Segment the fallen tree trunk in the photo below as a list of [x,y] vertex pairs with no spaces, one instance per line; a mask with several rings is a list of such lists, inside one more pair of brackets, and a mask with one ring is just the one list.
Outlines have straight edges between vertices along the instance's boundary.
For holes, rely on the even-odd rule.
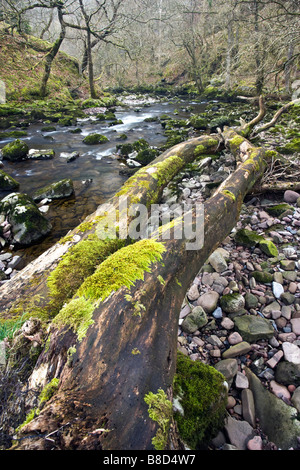
[[[84,222],[18,273],[10,280],[0,287],[0,309],[2,318],[12,318],[28,311],[40,313],[44,311],[47,316],[54,316],[66,301],[72,296],[84,278],[92,273],[105,258],[125,244],[125,239],[118,242],[109,240],[103,242],[102,246],[98,246],[97,254],[88,266],[84,266],[85,258],[80,252],[80,247],[76,252],[76,265],[82,263],[81,269],[68,269],[69,259],[63,264],[64,278],[59,277],[52,282],[53,291],[49,288],[48,281],[49,277],[55,270],[63,257],[76,249],[77,245],[95,235],[97,224],[102,215],[102,206],[94,213],[86,218]],[[209,135],[195,138],[179,144],[160,155],[149,165],[143,168],[127,181],[123,187],[108,203],[118,211],[121,196],[126,196],[129,205],[139,202],[147,207],[159,202],[164,188],[181,169],[188,163],[194,160],[196,150],[198,155],[216,152],[220,145],[220,138],[216,135]],[[134,217],[128,217],[128,225]],[[67,271],[72,280],[68,279]]]
[[[174,234],[183,221],[181,217],[158,231],[153,238],[138,241],[114,252],[98,266],[95,271],[82,282],[72,298],[53,320],[46,347],[40,356],[28,383],[29,388],[38,390],[55,379],[59,379],[58,390],[32,421],[22,427],[18,435],[16,449],[139,450],[153,449],[152,440],[158,430],[158,425],[150,419],[144,397],[150,392],[156,393],[162,388],[172,400],[172,387],[176,364],[178,315],[185,293],[195,276],[210,254],[230,232],[237,221],[244,198],[265,170],[264,150],[253,146],[231,129],[225,129],[222,135],[228,149],[235,154],[244,156],[237,168],[204,204],[203,215],[186,218],[186,223],[181,237],[166,236],[168,229]],[[183,151],[194,147],[195,143],[189,142],[177,147]],[[194,234],[197,241],[196,246],[190,249],[190,234]],[[81,319],[78,324],[70,320],[74,314]],[[175,148],[168,155],[174,156]]]

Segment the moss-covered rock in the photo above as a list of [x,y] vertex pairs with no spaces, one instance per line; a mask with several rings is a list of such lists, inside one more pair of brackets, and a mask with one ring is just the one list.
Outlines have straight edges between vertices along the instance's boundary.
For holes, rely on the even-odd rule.
[[270,206],[266,207],[266,212],[267,212],[274,217],[279,217],[288,210],[290,210],[294,211],[294,207],[286,203],[282,203],[274,206]]
[[83,139],[83,143],[87,144],[88,145],[93,145],[102,144],[108,142],[109,140],[106,136],[99,134],[95,133],[87,136]]
[[176,411],[174,416],[178,426],[180,436],[185,443],[192,449],[198,449],[205,448],[205,446],[217,433],[223,427],[226,413],[227,393],[227,389],[224,376],[218,371],[212,367],[197,361],[193,361],[178,351],[177,360],[177,368],[174,383],[174,403],[179,402],[181,411]]
[[13,178],[2,170],[0,170],[0,191],[4,191],[15,190],[19,188],[19,183]]
[[145,149],[138,152],[138,155],[134,159],[143,165],[146,165],[150,163],[157,157],[158,153],[159,152],[155,149],[150,148],[146,149]]
[[255,271],[252,273],[252,277],[257,281],[264,284],[269,283],[271,283],[273,280],[274,275],[266,271]]
[[13,193],[3,198],[0,204],[0,214],[3,214],[8,220],[12,227],[13,243],[15,243],[26,246],[33,244],[49,233],[52,227],[49,221],[42,215],[34,201],[27,194]]
[[256,246],[257,244],[264,240],[264,237],[258,234],[254,231],[245,229],[242,229],[237,231],[234,238],[235,238],[236,243],[243,245],[243,246],[252,247]]
[[190,334],[194,333],[199,329],[200,329],[208,323],[208,319],[206,314],[204,310],[201,306],[196,306],[192,311],[191,313],[186,316],[181,325],[182,330],[187,333]]
[[33,198],[35,202],[41,201],[41,200],[46,198],[53,199],[61,199],[69,197],[74,193],[73,183],[71,179],[63,179],[63,180],[50,184],[40,189],[34,193]]
[[229,313],[237,313],[243,310],[245,305],[245,300],[244,298],[241,294],[237,293],[233,293],[231,294],[227,294],[222,296],[220,300],[220,305],[222,309],[224,312]]
[[270,257],[277,257],[278,255],[278,250],[274,243],[272,241],[265,239],[261,241],[260,240],[259,247],[263,253]]
[[24,159],[27,155],[29,151],[29,148],[27,144],[19,139],[16,139],[16,140],[8,144],[2,148],[2,153],[3,159],[11,161],[18,161]]
[[234,318],[235,327],[242,337],[244,341],[251,343],[255,342],[261,339],[271,339],[274,335],[275,331],[270,321],[260,316],[252,315],[244,315]]

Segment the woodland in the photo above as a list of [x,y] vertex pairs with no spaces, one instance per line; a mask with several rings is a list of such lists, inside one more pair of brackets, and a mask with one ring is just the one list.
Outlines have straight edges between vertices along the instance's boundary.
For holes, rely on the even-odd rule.
[[[300,228],[300,130],[300,8],[297,0],[0,0],[0,450],[188,451],[233,449],[248,450],[260,439],[262,450],[299,449],[300,423]],[[131,232],[139,204],[152,224],[147,234],[135,239]],[[229,405],[228,394],[245,409],[245,394],[255,398],[257,420]],[[183,203],[185,215],[177,207],[153,224],[153,206]],[[250,384],[244,394],[225,368],[228,360]],[[242,442],[230,434],[233,420],[236,427],[246,422],[252,428]],[[212,309],[200,307],[201,292],[213,294],[219,299]],[[228,339],[232,327],[241,337],[239,354]],[[208,277],[226,282],[220,292],[215,284],[202,284]],[[239,322],[257,320],[255,329],[244,331]],[[289,379],[279,378],[280,360],[290,373]],[[190,250],[190,234],[203,242]],[[182,311],[197,326],[187,327]],[[259,372],[255,369],[258,360],[266,361]],[[257,391],[256,381],[262,381],[264,392]],[[274,430],[276,419],[282,432],[278,436]],[[249,257],[238,265],[240,253]],[[184,219],[186,229],[177,236]],[[221,433],[229,442],[217,441]],[[275,394],[280,406],[272,406]],[[285,350],[293,348],[292,360]],[[278,303],[268,314],[266,307]],[[280,357],[272,367],[267,362]],[[218,251],[218,265],[212,261]],[[233,326],[224,326],[229,317]],[[268,394],[266,405],[261,396]]]

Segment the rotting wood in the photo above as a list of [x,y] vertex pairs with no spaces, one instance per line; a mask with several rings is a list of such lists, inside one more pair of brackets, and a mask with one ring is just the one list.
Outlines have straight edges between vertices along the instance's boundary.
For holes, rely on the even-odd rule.
[[[54,376],[60,378],[59,390],[35,419],[23,427],[18,436],[20,440],[14,448],[19,449],[136,450],[153,450],[152,440],[157,430],[156,424],[150,420],[144,398],[149,391],[156,393],[160,389],[167,391],[171,389],[176,365],[178,315],[186,290],[210,254],[230,232],[237,221],[244,198],[264,170],[264,149],[252,147],[249,151],[249,158],[238,167],[204,204],[203,246],[196,250],[187,250],[187,238],[163,240],[163,232],[156,242],[164,246],[162,259],[151,263],[151,272],[145,272],[143,280],[137,280],[131,288],[122,287],[94,307],[92,317],[94,323],[88,328],[85,338],[80,342],[76,341],[76,334],[70,335],[69,331],[53,329],[47,347],[41,356],[29,381],[29,386],[33,386],[34,380],[43,370],[43,385],[51,381]],[[230,151],[232,138],[238,136],[229,129],[224,131],[224,137]],[[74,350],[71,367],[68,361],[67,350],[72,345]],[[60,428],[60,435],[52,434],[51,442],[42,436]],[[190,222],[193,230],[201,229],[193,217]],[[133,314],[135,305],[144,306],[138,315]],[[94,429],[104,429],[108,432],[94,433]]]

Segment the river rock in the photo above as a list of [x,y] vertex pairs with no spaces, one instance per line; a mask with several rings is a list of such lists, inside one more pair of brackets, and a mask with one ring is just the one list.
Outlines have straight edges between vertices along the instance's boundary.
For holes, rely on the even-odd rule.
[[259,419],[260,427],[268,437],[269,441],[274,443],[275,445],[283,450],[287,450],[291,448],[297,448],[298,444],[298,436],[300,436],[300,421],[296,419],[297,413],[296,409],[286,404],[283,400],[278,398],[272,393],[267,390],[256,375],[249,369],[245,368],[246,373],[249,380],[249,386],[253,393],[257,418]]
[[223,311],[227,313],[236,313],[240,311],[244,308],[245,304],[245,299],[241,294],[237,293],[233,293],[231,294],[227,294],[222,296],[220,300],[220,305]]
[[221,251],[217,249],[212,253],[208,259],[208,261],[215,270],[215,271],[219,273],[224,271],[228,268],[227,263]]
[[290,321],[290,322],[292,326],[292,330],[296,335],[300,336],[300,318],[292,318]]
[[269,320],[255,315],[245,315],[234,318],[235,326],[238,331],[242,337],[244,341],[251,343],[255,342],[261,339],[269,339],[273,337],[275,332],[273,327]]
[[296,386],[300,386],[300,364],[294,364],[294,363],[283,360],[283,361],[279,362],[276,368],[275,373],[275,380],[279,383],[281,383],[287,386],[291,384]]
[[14,140],[16,141],[11,142],[3,147],[2,150],[2,156],[4,160],[15,161],[20,161],[26,158],[28,154],[29,150],[29,148],[27,144],[23,141],[19,139]]
[[300,364],[300,348],[296,344],[288,342],[284,342],[282,345],[285,360],[293,363],[294,364]]
[[208,323],[208,320],[205,312],[201,306],[196,306],[192,311],[192,312],[185,317],[181,325],[183,331],[187,333],[192,334],[196,332],[196,331],[204,326]]
[[255,433],[253,427],[246,421],[242,420],[238,420],[230,416],[226,419],[225,429],[230,442],[233,445],[239,450],[246,450],[248,441],[254,437]]
[[2,170],[0,170],[0,190],[4,191],[17,190],[19,187],[19,183],[13,178]]
[[46,198],[53,199],[60,199],[69,197],[73,194],[74,190],[73,184],[72,180],[68,179],[63,179],[63,180],[50,184],[40,189],[34,193],[33,198],[36,203]]
[[300,194],[297,192],[290,190],[286,190],[284,194],[284,201],[288,203],[296,203],[298,198],[300,197]]
[[300,414],[300,387],[298,387],[294,392],[291,399],[291,402],[293,405],[297,410]]
[[232,383],[232,382],[238,371],[238,364],[237,359],[233,358],[229,358],[227,359],[223,359],[216,363],[214,367],[217,370],[224,376],[229,387],[229,389]]
[[210,291],[210,292],[205,293],[200,296],[197,301],[197,305],[201,306],[204,310],[205,312],[209,314],[214,312],[215,311],[218,304],[219,299],[219,295],[218,293],[214,291]]
[[[255,407],[253,395],[252,391],[248,388],[244,388],[241,393],[242,407],[242,415],[245,420],[253,427],[257,426],[256,425]],[[249,383],[248,381],[248,385],[249,387]]]
[[34,201],[27,194],[13,193],[5,197],[0,203],[0,213],[5,215],[12,227],[13,243],[17,243],[23,245],[30,245],[37,241],[49,233],[52,227],[49,221],[42,215]]
[[281,294],[285,293],[284,292],[284,289],[281,283],[273,282],[272,283],[272,290],[275,297],[275,298],[280,299]]
[[230,347],[225,351],[224,351],[222,355],[223,359],[233,358],[246,354],[252,349],[250,344],[245,341],[243,341],[239,343]]
[[36,160],[47,160],[52,159],[54,158],[55,154],[54,150],[50,149],[40,149],[42,150],[34,149],[30,149],[28,152],[27,159]]

